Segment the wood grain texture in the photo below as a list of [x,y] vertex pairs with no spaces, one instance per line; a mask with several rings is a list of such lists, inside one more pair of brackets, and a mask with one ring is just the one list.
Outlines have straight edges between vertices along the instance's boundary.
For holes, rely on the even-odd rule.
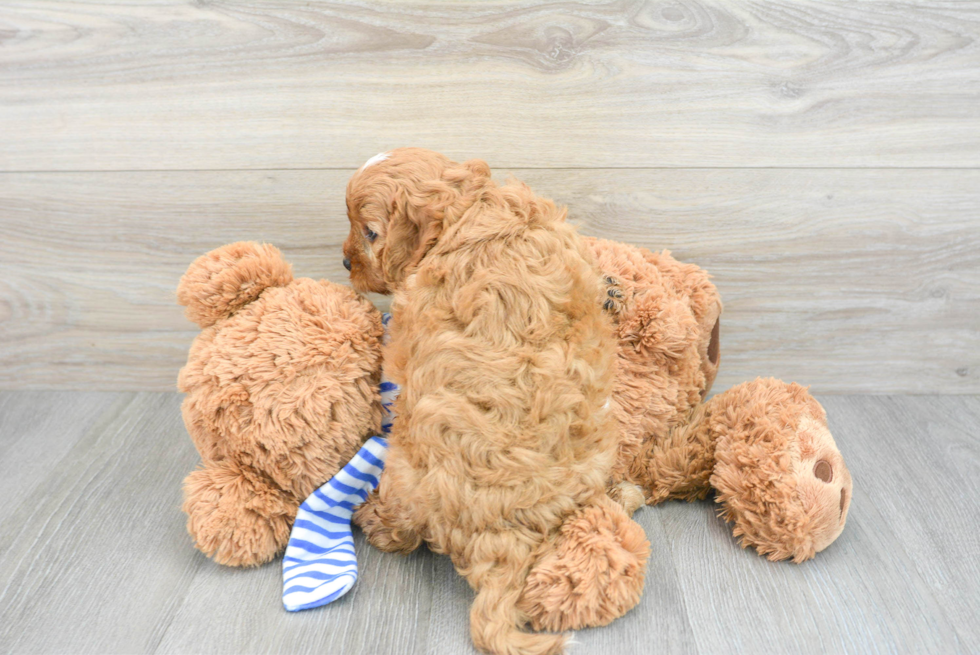
[[860,653],[921,652],[974,652],[980,645],[977,624],[980,617],[980,599],[975,592],[980,581],[980,542],[972,534],[980,516],[975,500],[979,484],[974,476],[980,463],[980,439],[975,428],[980,422],[980,402],[976,397],[819,397],[828,414],[829,424],[854,479],[854,497],[844,534],[826,551],[802,566],[766,564],[750,551],[736,551],[719,546],[729,535],[727,527],[708,516],[710,504],[703,506],[704,521],[693,521],[689,509],[672,503],[659,512],[667,526],[671,549],[700,652],[837,652]]
[[[43,484],[50,471],[52,455],[60,456],[69,451],[118,400],[118,394],[58,392],[54,393],[29,392],[20,394],[0,394],[0,499],[0,525],[9,526],[13,524],[13,514],[23,503],[44,493]],[[2,529],[0,533],[0,557],[4,556],[14,542],[20,538],[16,529]]]
[[[196,552],[183,528],[179,483],[198,458],[179,420],[179,395],[170,393],[0,392],[0,493],[27,489],[0,507],[0,643],[5,653],[315,653],[339,655],[474,653],[468,637],[468,613],[473,594],[446,558],[421,550],[407,557],[379,553],[355,534],[361,577],[352,591],[336,603],[314,610],[289,614],[280,607],[281,571],[277,563],[244,572],[217,566]],[[976,652],[980,647],[980,543],[975,536],[980,510],[975,500],[980,492],[980,397],[876,396],[821,396],[833,432],[854,478],[854,496],[846,529],[836,543],[807,564],[772,563],[737,545],[711,502],[666,504],[639,510],[635,516],[653,545],[645,589],[640,605],[610,626],[577,632],[575,653],[811,653]],[[51,440],[63,435],[63,448],[52,447]],[[26,465],[5,465],[19,455]]]
[[715,166],[980,167],[980,7],[971,2],[681,0],[677,2],[517,2],[353,3],[272,1],[187,3],[173,0],[144,4],[31,0],[3,4],[0,16],[0,170],[83,170],[353,168],[381,149],[416,144],[462,157],[477,154],[499,167],[659,167]]
[[[657,249],[669,248],[679,259],[699,264],[713,274],[726,305],[722,335],[722,363],[716,390],[766,374],[811,385],[818,392],[979,393],[980,377],[980,170],[635,170],[549,171],[516,169],[510,172],[567,206],[582,231]],[[0,174],[0,388],[171,390],[196,331],[175,303],[173,289],[193,258],[224,243],[252,238],[281,246],[297,275],[346,281],[339,247],[347,232],[343,194],[349,171],[216,171],[206,172],[51,173]]]
[[[109,404],[76,440],[65,438],[36,456],[43,472],[14,471],[10,482],[35,486],[31,495],[18,500],[12,515],[3,517],[4,549],[0,555],[0,641],[5,652],[51,652],[128,653],[152,651],[160,640],[195,570],[204,563],[174,545],[188,542],[180,510],[182,477],[193,468],[198,458],[183,431],[177,394],[109,394]],[[93,394],[21,394],[11,397],[53,423],[45,414],[66,419],[82,420],[90,410]],[[7,425],[1,440],[20,438],[32,428],[31,424]],[[60,434],[47,435],[56,442]]]

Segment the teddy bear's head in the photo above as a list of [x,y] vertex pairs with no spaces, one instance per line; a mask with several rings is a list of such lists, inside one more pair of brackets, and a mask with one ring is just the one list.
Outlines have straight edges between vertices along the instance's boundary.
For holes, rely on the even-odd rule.
[[200,549],[222,563],[246,566],[268,560],[285,544],[298,503],[338,471],[381,423],[378,395],[382,332],[381,315],[370,302],[347,287],[306,278],[293,279],[290,266],[272,245],[234,243],[206,254],[192,264],[179,284],[177,296],[188,317],[204,328],[191,347],[186,365],[179,374],[178,387],[187,394],[182,407],[185,424],[204,465],[185,480],[185,510],[189,514],[188,527]]
[[719,436],[715,452],[716,463],[711,479],[723,517],[735,523],[734,535],[741,538],[743,546],[752,546],[772,560],[789,559],[800,563],[828,547],[841,533],[845,524],[852,496],[851,476],[827,426],[826,415],[819,403],[799,385],[769,378],[742,384],[726,393],[723,411],[713,412],[712,421]]

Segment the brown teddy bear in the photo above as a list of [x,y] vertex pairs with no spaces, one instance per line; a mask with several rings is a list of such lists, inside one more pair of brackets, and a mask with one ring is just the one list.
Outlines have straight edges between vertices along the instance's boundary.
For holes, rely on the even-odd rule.
[[187,395],[181,407],[185,425],[202,459],[202,467],[187,475],[184,485],[188,529],[199,549],[223,565],[256,566],[270,560],[286,546],[297,509],[305,498],[339,470],[377,428],[380,421],[379,388],[382,327],[380,314],[369,301],[345,286],[305,278],[293,279],[291,269],[274,246],[235,242],[197,258],[180,281],[176,295],[188,318],[201,325],[177,384]]
[[[239,242],[212,252],[193,263],[179,285],[178,298],[203,331],[192,347],[178,384],[187,395],[183,408],[185,422],[205,465],[184,482],[188,528],[200,549],[220,563],[241,567],[266,562],[284,547],[297,507],[307,495],[332,476],[377,429],[381,418],[378,394],[382,329],[380,313],[350,289],[324,281],[295,280],[275,247]],[[700,499],[712,491],[742,543],[773,559],[803,561],[829,545],[843,530],[851,497],[851,478],[828,430],[822,407],[800,386],[766,378],[741,384],[704,402],[718,369],[720,299],[707,274],[696,266],[679,263],[669,255],[600,239],[589,239],[597,262],[609,284],[606,306],[617,328],[619,368],[611,404],[622,428],[619,455],[607,491],[628,512],[672,498]],[[622,535],[591,539],[584,533],[562,540],[570,546],[541,559],[529,574],[519,606],[535,629],[564,630],[608,623],[618,615],[602,608],[633,605],[603,597],[644,572],[614,547]],[[569,521],[562,530],[593,529],[588,522]]]
[[735,535],[773,560],[790,558],[800,563],[827,547],[842,531],[851,499],[851,477],[827,427],[824,409],[801,386],[762,378],[737,386],[704,402],[719,366],[720,297],[706,272],[696,266],[675,261],[668,252],[658,253],[602,239],[590,239],[600,269],[611,279],[610,298],[619,341],[619,370],[613,398],[622,428],[620,454],[609,493],[631,510],[643,501],[652,505],[670,498],[701,499],[714,489],[724,517],[735,523]]

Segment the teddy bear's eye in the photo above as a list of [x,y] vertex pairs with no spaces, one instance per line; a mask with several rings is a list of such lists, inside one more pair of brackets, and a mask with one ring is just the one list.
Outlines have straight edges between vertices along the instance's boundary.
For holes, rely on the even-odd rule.
[[374,242],[377,238],[378,234],[368,228],[365,228],[365,235],[366,239],[370,242]]
[[825,460],[819,460],[814,467],[814,476],[826,483],[832,482],[833,477],[833,472],[831,464]]

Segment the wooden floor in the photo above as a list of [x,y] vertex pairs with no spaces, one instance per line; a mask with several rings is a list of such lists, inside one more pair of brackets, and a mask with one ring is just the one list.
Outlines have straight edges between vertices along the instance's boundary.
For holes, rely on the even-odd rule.
[[537,0],[407,2],[303,0],[237,0],[233,2],[17,0],[0,4],[0,389],[170,390],[196,331],[173,300],[178,278],[194,258],[229,241],[262,239],[281,247],[299,275],[345,281],[340,245],[348,229],[344,208],[345,181],[368,157],[396,146],[423,146],[460,158],[485,158],[501,178],[511,173],[563,204],[583,231],[673,253],[712,272],[727,308],[721,326],[724,362],[716,389],[766,374],[807,384],[820,393],[980,394],[980,3],[939,0],[726,0],[541,2]]
[[[352,592],[332,605],[295,614],[282,610],[279,564],[244,571],[218,567],[192,548],[180,509],[180,482],[198,459],[180,421],[177,393],[33,392],[0,392],[0,653],[315,653],[319,655],[469,654],[468,611],[473,595],[447,559],[424,550],[407,557],[379,553],[356,535],[361,577]],[[854,478],[854,497],[846,530],[834,545],[806,564],[771,563],[737,547],[709,502],[644,508],[635,515],[653,545],[645,591],[639,606],[609,627],[577,632],[575,653],[951,653],[980,651],[980,397],[829,396],[820,398]]]

